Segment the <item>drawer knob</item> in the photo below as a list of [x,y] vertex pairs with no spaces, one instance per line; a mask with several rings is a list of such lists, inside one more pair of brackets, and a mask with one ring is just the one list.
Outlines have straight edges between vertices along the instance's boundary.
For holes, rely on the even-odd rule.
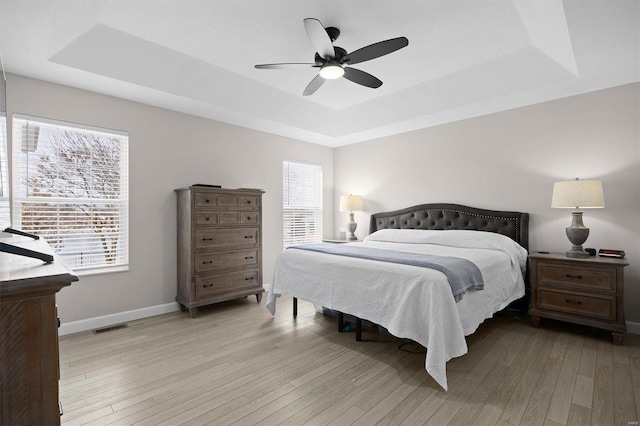
[[251,235],[249,236],[244,236],[245,239],[253,239],[253,236]]
[[253,259],[253,256],[245,256],[245,260]]
[[249,277],[245,278],[245,280],[250,281],[248,280],[252,280],[255,278],[253,277]]
[[210,201],[210,199],[205,199],[205,203],[209,203]]
[[251,200],[247,200],[246,202],[247,204],[251,204]]
[[572,304],[581,305],[581,301],[577,300],[566,299],[566,303]]
[[202,241],[213,241],[213,238],[202,238]]
[[582,276],[580,275],[566,274],[566,276],[567,278],[582,279]]
[[251,216],[247,216],[247,220],[252,220],[252,217]]
[[203,286],[204,288],[208,288],[213,287],[213,284],[204,284]]
[[211,264],[214,262],[212,261],[203,261],[202,264]]
[[206,217],[205,219],[206,221],[210,221],[210,217]]

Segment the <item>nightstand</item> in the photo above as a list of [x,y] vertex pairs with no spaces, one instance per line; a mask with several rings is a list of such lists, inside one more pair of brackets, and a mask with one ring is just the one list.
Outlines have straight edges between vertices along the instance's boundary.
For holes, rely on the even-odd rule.
[[624,282],[623,269],[630,263],[625,259],[599,257],[579,258],[568,258],[564,253],[534,254],[529,255],[531,291],[531,307],[529,312],[533,326],[538,328],[541,318],[550,318],[603,329],[611,331],[614,344],[621,344],[626,327],[624,320],[623,304]]

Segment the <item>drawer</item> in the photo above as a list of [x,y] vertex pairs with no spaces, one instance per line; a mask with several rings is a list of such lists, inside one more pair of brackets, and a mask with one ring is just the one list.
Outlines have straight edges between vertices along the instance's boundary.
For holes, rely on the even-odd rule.
[[599,267],[595,268],[587,266],[573,267],[562,264],[540,262],[537,266],[537,281],[539,285],[558,285],[569,286],[576,289],[616,291],[616,269]]
[[254,211],[240,212],[223,212],[215,211],[201,210],[196,212],[195,219],[197,225],[259,225],[259,213]]
[[197,254],[195,258],[195,268],[197,273],[202,272],[229,268],[246,267],[257,267],[259,251],[258,249],[246,250],[216,253]]
[[260,197],[256,196],[246,195],[248,196],[236,195],[219,195],[218,202],[219,207],[231,208],[254,209],[258,209],[260,206]]
[[236,228],[234,229],[197,229],[195,245],[196,249],[225,247],[244,246],[258,247],[260,243],[259,239],[260,237],[259,228]]
[[214,194],[203,192],[196,192],[194,197],[195,203],[195,208],[202,207],[218,207],[218,202],[219,196],[218,194]]
[[196,298],[213,296],[220,293],[226,293],[244,289],[253,288],[260,289],[260,284],[258,278],[258,270],[249,270],[222,274],[214,274],[195,278],[195,287]]
[[195,215],[195,219],[196,225],[217,225],[219,222],[219,216],[217,212],[212,211],[208,211],[197,211]]
[[615,295],[607,295],[587,294],[576,292],[562,291],[539,287],[537,290],[537,308],[585,316],[611,320],[616,320],[616,303]]
[[219,220],[219,224],[224,225],[228,225],[239,224],[244,225],[259,224],[259,217],[258,212],[223,212],[218,214]]
[[246,195],[222,194],[215,194],[203,192],[195,193],[195,208],[205,208],[209,207],[220,208],[257,209],[260,209],[260,196]]

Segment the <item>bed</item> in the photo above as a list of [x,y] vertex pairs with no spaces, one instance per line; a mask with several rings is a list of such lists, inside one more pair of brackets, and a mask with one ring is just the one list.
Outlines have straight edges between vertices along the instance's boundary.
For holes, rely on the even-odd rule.
[[[426,348],[425,369],[443,389],[447,389],[446,362],[467,353],[466,336],[472,334],[483,321],[514,302],[525,297],[525,279],[528,239],[528,213],[488,210],[454,204],[423,204],[399,210],[371,215],[369,233],[362,241],[340,245],[345,251],[383,253],[384,258],[335,254],[311,249],[289,248],[280,254],[276,262],[273,282],[268,290],[267,309],[275,316],[277,296],[285,294],[380,325],[397,337],[416,341]],[[469,288],[456,295],[451,282],[452,271],[431,268],[409,262],[396,263],[385,258],[391,251],[412,260],[418,257],[433,260],[442,256],[472,264],[481,272],[481,285]]]

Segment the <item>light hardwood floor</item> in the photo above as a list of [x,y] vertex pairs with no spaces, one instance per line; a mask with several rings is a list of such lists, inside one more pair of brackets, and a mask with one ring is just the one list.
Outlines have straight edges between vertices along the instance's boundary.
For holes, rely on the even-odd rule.
[[[468,337],[469,353],[448,363],[449,392],[444,392],[424,371],[424,353],[412,353],[399,349],[400,340],[365,328],[362,342],[354,342],[354,332],[338,333],[335,318],[315,313],[312,304],[300,301],[297,320],[292,319],[291,298],[281,297],[275,319],[252,297],[201,308],[196,319],[177,312],[128,323],[129,327],[97,334],[89,332],[60,337],[62,424],[67,425],[137,424],[152,425],[249,424],[322,425],[424,424],[443,425],[637,425],[640,418],[640,336],[626,335],[623,346],[614,346],[606,332],[546,320],[538,330],[530,326],[528,319],[506,314],[485,322],[476,333]],[[405,349],[422,349],[413,343]]]

